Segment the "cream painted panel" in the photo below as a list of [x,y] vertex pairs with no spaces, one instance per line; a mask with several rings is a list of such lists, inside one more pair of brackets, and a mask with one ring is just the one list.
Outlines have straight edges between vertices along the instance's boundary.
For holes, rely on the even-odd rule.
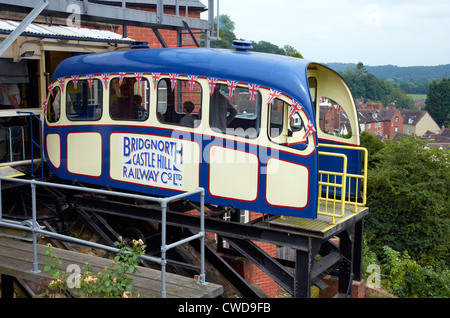
[[300,208],[306,207],[308,203],[309,183],[309,169],[305,166],[273,158],[268,159],[267,167],[268,171],[277,171],[274,173],[270,173],[266,175],[266,199],[269,204],[276,206],[286,206]]
[[196,189],[199,185],[199,181],[200,151],[198,143],[186,140],[164,137],[140,134],[133,134],[113,133],[110,137],[110,177],[114,180],[156,187],[184,191],[188,191]]
[[209,191],[211,195],[219,197],[231,198],[246,201],[253,201],[257,199],[258,191],[259,163],[256,155],[233,149],[225,148],[217,146],[211,146],[209,161],[210,159]]
[[102,170],[102,138],[99,133],[91,132],[82,132],[80,133],[70,133],[67,137],[67,170],[71,173],[96,177],[101,176]]
[[59,134],[48,134],[46,138],[46,143],[48,158],[50,162],[55,168],[59,168],[61,163],[61,143]]

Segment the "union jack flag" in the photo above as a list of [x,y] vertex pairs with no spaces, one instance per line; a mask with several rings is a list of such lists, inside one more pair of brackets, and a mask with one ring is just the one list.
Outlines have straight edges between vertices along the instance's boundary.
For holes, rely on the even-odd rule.
[[172,92],[174,89],[179,75],[177,74],[169,74],[170,78]]
[[300,112],[300,111],[302,108],[299,103],[294,101],[295,100],[292,100],[291,109],[290,108],[289,120],[296,112]]
[[51,95],[53,98],[53,87],[54,89],[53,84],[50,84],[48,87],[48,91]]
[[322,96],[320,100],[322,102],[320,103],[325,103],[326,101],[326,97]]
[[161,75],[160,73],[152,73],[152,76],[154,87],[155,90],[157,87],[157,85]]
[[119,86],[121,86],[124,78],[126,75],[126,73],[124,72],[120,72],[118,73],[119,75]]
[[139,90],[141,82],[143,75],[143,73],[136,73],[135,71],[135,76],[137,81],[138,87]]
[[195,84],[196,82],[197,76],[190,75],[189,77],[188,75],[189,80],[188,78],[189,88],[190,92],[192,92]]
[[72,80],[74,85],[74,89],[76,92],[77,88],[77,83],[79,79],[79,76],[78,75],[74,75],[70,77],[72,77]]
[[229,99],[231,99],[232,95],[233,95],[235,90],[237,86],[237,82],[233,81],[226,81],[228,82],[229,94],[228,100]]
[[282,92],[278,92],[280,91],[270,89],[269,96],[269,100],[268,98],[267,104],[270,104],[273,100],[274,99],[278,97],[281,93]]
[[102,73],[101,76],[103,80],[105,85],[105,89],[108,89],[108,84],[110,76],[110,74],[108,73]]
[[44,110],[44,114],[47,113],[47,104],[48,102],[46,98],[45,100],[44,100],[42,105]]
[[94,79],[94,75],[93,74],[89,74],[87,75],[86,75],[88,83],[89,83],[89,88],[91,91],[92,87],[92,84]]
[[64,78],[58,78],[58,81],[61,88],[61,91],[63,94],[64,90]]
[[217,82],[217,79],[213,78],[208,78],[208,84],[210,89],[210,93],[211,97],[214,91],[215,86]]
[[259,86],[255,84],[248,84],[249,88],[250,98],[250,103],[254,103],[253,102],[255,95],[257,92],[259,88]]
[[307,129],[304,136],[303,135],[303,139],[306,139],[310,134],[315,132],[316,131],[313,124],[312,124],[310,120],[307,126]]

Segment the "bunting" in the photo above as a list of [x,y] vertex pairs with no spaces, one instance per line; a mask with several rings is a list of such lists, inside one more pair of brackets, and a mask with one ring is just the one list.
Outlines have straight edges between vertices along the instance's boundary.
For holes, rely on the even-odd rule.
[[152,73],[152,78],[154,86],[155,91],[156,90],[158,82],[160,78],[161,74],[159,73]]
[[135,77],[137,81],[138,87],[138,89],[140,89],[140,85],[143,77],[143,73],[139,73],[135,72],[134,75],[135,73]]
[[273,100],[274,99],[278,97],[281,93],[282,92],[278,92],[280,91],[270,89],[269,96],[267,103],[268,104],[270,104]]
[[255,95],[257,92],[259,88],[259,86],[255,84],[248,84],[249,88],[250,98],[250,102],[252,105]]
[[308,136],[316,131],[313,124],[312,124],[310,120],[307,126],[307,129],[304,136],[303,135],[303,139],[306,139]]
[[302,108],[298,102],[295,102],[295,100],[292,100],[291,109],[290,108],[289,120],[296,112],[300,112],[300,111]]
[[174,90],[177,80],[179,76],[178,74],[169,74],[170,78],[171,87],[172,91]]
[[191,93],[192,92],[197,79],[197,76],[189,75],[191,76],[188,76],[189,89]]
[[102,73],[101,76],[104,82],[105,88],[106,89],[108,89],[108,84],[110,76],[110,74],[108,73]]
[[89,84],[89,89],[91,90],[92,88],[92,84],[94,79],[94,75],[93,74],[89,74],[87,75],[86,76],[87,80]]
[[61,88],[61,93],[65,92],[64,91],[64,78],[58,78],[58,82]]
[[53,84],[52,82],[48,87],[48,91],[52,97],[54,97],[53,94],[53,87],[54,89]]
[[47,102],[48,104],[47,97],[43,102],[42,107],[43,105],[44,113],[44,114],[47,113]]
[[119,88],[122,84],[123,80],[126,75],[126,73],[124,72],[120,72],[118,73],[119,75]]
[[208,83],[210,90],[210,95],[212,96],[215,87],[217,82],[217,79],[213,78],[208,78]]
[[233,81],[227,81],[229,90],[229,95],[228,99],[231,99],[237,86],[237,82]]
[[75,92],[77,89],[77,85],[79,78],[79,76],[78,75],[75,75],[71,76],[74,87]]

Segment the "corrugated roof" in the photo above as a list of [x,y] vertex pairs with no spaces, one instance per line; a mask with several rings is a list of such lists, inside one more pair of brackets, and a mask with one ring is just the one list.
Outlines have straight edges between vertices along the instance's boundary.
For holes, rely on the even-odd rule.
[[[30,24],[21,35],[55,38],[63,38],[83,40],[94,40],[112,42],[133,42],[134,40],[130,38],[124,38],[119,34],[105,30],[60,26],[54,25],[50,26],[43,24]],[[9,33],[15,30],[15,29],[21,22],[9,20],[0,20],[0,33]]]

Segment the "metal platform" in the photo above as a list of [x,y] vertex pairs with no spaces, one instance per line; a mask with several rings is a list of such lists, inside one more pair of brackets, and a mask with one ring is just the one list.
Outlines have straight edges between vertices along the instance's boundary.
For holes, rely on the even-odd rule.
[[[357,212],[354,212],[354,205],[346,205],[344,215],[342,218],[338,218],[334,225],[330,221],[332,217],[320,215],[315,219],[310,219],[286,216],[279,217],[270,221],[270,224],[281,226],[300,232],[304,233],[305,235],[320,238],[328,238],[333,236],[341,230],[346,228],[350,225],[360,220],[368,214],[369,210],[367,207],[358,207]],[[339,206],[337,209],[340,209],[340,203]]]

